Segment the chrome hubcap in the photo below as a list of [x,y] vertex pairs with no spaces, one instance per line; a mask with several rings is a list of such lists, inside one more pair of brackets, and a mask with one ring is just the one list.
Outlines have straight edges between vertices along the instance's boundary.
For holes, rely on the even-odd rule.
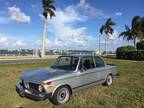
[[67,102],[69,98],[69,90],[66,88],[61,88],[58,92],[57,101],[62,104],[63,103]]
[[113,77],[109,76],[107,78],[107,84],[110,85],[112,84],[112,78]]

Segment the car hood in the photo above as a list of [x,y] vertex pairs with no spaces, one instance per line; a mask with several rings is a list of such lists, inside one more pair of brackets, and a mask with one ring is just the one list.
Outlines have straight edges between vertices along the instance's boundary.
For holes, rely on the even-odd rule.
[[52,79],[52,78],[61,76],[65,74],[71,73],[71,72],[63,70],[57,69],[47,68],[43,68],[41,69],[37,69],[23,72],[21,75],[21,78],[24,80],[32,82],[36,82],[41,83],[47,80]]

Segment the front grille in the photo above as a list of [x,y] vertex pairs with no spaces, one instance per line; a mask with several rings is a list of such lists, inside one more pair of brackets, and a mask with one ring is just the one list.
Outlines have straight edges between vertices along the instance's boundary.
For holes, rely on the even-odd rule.
[[38,90],[39,86],[39,84],[37,84],[29,82],[29,85],[30,89]]
[[22,80],[22,82],[21,82],[24,88],[36,90],[37,90],[38,92],[39,84],[28,82],[27,85],[29,87],[26,87],[24,83],[26,81]]

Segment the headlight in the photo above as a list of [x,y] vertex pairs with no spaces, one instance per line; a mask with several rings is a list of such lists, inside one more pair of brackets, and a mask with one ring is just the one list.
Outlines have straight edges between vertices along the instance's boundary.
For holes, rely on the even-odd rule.
[[47,92],[52,92],[53,89],[52,82],[46,82],[44,84],[43,82],[44,89],[45,87]]
[[47,82],[43,83],[44,86],[48,86],[51,85],[52,82]]
[[39,85],[38,89],[41,93],[43,91],[43,87],[40,85]]

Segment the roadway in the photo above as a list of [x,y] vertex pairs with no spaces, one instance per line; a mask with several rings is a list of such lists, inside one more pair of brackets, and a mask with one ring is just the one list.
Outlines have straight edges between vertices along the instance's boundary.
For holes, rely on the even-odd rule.
[[52,59],[33,59],[29,60],[0,60],[0,64],[15,64],[28,63],[33,63],[46,62],[49,60],[54,60]]

